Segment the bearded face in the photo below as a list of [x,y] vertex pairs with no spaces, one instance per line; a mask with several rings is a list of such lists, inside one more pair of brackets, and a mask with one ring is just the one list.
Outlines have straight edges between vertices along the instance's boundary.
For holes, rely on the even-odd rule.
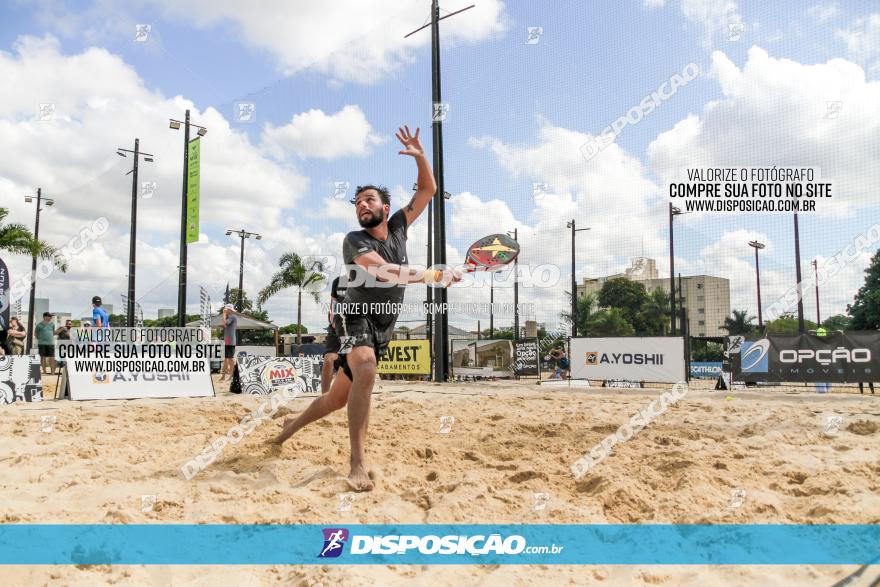
[[375,227],[381,224],[386,218],[386,210],[379,194],[374,190],[370,189],[365,191],[358,195],[355,205],[359,223],[362,227],[367,229]]

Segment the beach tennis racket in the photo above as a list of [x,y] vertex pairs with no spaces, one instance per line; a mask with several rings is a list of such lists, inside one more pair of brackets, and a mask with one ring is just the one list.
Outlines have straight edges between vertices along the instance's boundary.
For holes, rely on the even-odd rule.
[[[506,234],[491,234],[480,239],[473,243],[468,249],[464,264],[457,268],[464,274],[479,272],[493,272],[500,271],[514,262],[520,252],[519,243]],[[464,279],[460,283],[473,281],[472,277]]]
[[506,234],[493,234],[482,238],[473,243],[468,249],[464,267],[464,272],[487,271],[491,272],[501,270],[514,261],[520,252],[519,243]]

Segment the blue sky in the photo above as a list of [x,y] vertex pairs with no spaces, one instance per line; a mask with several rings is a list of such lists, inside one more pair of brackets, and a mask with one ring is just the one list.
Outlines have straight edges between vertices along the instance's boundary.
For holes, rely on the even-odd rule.
[[[835,171],[834,215],[801,216],[802,262],[830,256],[880,218],[867,165],[878,156],[878,139],[847,140],[849,127],[834,129],[822,117],[825,100],[844,100],[842,113],[857,129],[880,126],[875,110],[864,106],[878,93],[880,8],[869,2],[743,2],[708,0],[649,0],[645,2],[488,2],[443,22],[443,98],[451,107],[443,130],[446,190],[454,194],[450,214],[450,259],[483,233],[520,229],[527,264],[554,263],[561,267],[560,287],[525,297],[539,306],[536,317],[552,324],[564,306],[563,284],[568,282],[565,221],[572,217],[595,230],[580,237],[578,278],[620,271],[643,250],[667,267],[663,183],[671,162],[695,152],[695,164],[822,165]],[[265,242],[250,244],[246,289],[252,296],[266,281],[280,250],[336,255],[341,236],[355,227],[353,214],[329,199],[335,181],[383,183],[394,189],[400,206],[416,176],[411,159],[398,156],[393,132],[401,123],[422,127],[423,144],[430,153],[430,31],[422,30],[410,46],[399,39],[429,18],[429,2],[386,3],[367,13],[311,6],[299,19],[295,7],[263,13],[230,3],[143,2],[12,3],[0,8],[0,44],[9,68],[23,67],[22,39],[55,46],[45,70],[31,66],[14,91],[23,95],[0,110],[0,120],[22,131],[31,127],[24,104],[69,97],[79,132],[65,145],[78,152],[81,181],[108,196],[82,207],[77,173],[26,175],[20,166],[1,171],[10,181],[0,186],[0,197],[10,199],[14,220],[29,222],[31,212],[18,197],[51,177],[57,183],[43,186],[57,194],[76,194],[77,205],[61,206],[46,221],[47,234],[59,240],[104,207],[112,216],[111,237],[127,244],[127,201],[109,194],[125,193],[127,161],[116,160],[113,149],[141,136],[144,149],[157,154],[158,199],[143,202],[144,222],[137,236],[146,250],[138,278],[146,315],[174,305],[175,197],[179,197],[180,134],[162,128],[161,117],[182,117],[183,102],[169,108],[176,95],[192,104],[195,121],[210,127],[202,145],[205,164],[227,156],[214,175],[223,190],[203,183],[202,243],[190,247],[190,307],[197,305],[197,283],[237,283],[237,244],[224,236],[225,229],[243,227],[264,233]],[[771,242],[762,261],[771,297],[792,283],[791,218],[773,214],[682,218],[676,232],[677,267],[684,272],[717,274],[730,279],[734,307],[754,307],[750,249],[727,251],[748,236]],[[50,276],[40,294],[53,298],[53,309],[75,311],[97,286],[112,295],[124,281],[127,246],[99,245],[68,277]],[[627,126],[610,148],[588,163],[562,146],[598,133],[689,63],[698,64],[702,74],[637,124]],[[34,88],[96,47],[119,62],[93,67],[94,87],[114,86],[100,142],[96,132],[103,94],[77,82],[60,98]],[[828,311],[841,311],[859,283],[867,252],[828,287]],[[746,139],[715,144],[710,134],[691,135],[677,126],[691,115],[719,134],[739,124]],[[355,107],[369,128],[350,152],[342,145],[353,140],[339,114],[346,106]],[[784,105],[809,93],[818,111],[802,119],[787,121]],[[277,323],[288,323],[294,316],[292,291],[267,306]],[[864,71],[861,83],[856,75],[807,68],[837,58]],[[257,121],[243,124],[232,119],[236,101],[254,101]],[[330,155],[307,145],[313,129],[339,128],[340,133],[313,139],[330,143]],[[268,127],[296,132],[271,150],[264,136]],[[38,127],[43,140],[66,140],[60,124]],[[535,182],[548,182],[552,196],[536,204],[531,190]],[[745,74],[739,91],[726,93],[721,82],[738,78],[726,64]],[[146,42],[133,42],[136,22],[152,26]],[[423,240],[423,222],[413,227],[410,256]],[[525,44],[529,26],[544,27],[538,44]],[[728,40],[730,22],[744,24],[739,40]],[[305,324],[319,326],[320,312],[310,305]],[[707,260],[707,247],[725,251],[725,259]],[[819,89],[797,87],[805,79],[817,79]],[[27,155],[26,143],[10,141],[9,147]],[[443,3],[445,12],[466,6],[468,2]],[[814,120],[820,131],[811,131],[802,120]],[[73,163],[60,154],[55,168]],[[26,259],[12,262],[26,271]],[[116,100],[129,102],[115,112]]]

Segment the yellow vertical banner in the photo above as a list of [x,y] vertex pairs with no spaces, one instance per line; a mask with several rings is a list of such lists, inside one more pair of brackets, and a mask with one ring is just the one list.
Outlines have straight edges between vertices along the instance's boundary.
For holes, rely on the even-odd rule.
[[197,137],[188,144],[188,167],[187,190],[186,219],[186,240],[187,244],[199,241],[199,217],[200,195],[200,141]]

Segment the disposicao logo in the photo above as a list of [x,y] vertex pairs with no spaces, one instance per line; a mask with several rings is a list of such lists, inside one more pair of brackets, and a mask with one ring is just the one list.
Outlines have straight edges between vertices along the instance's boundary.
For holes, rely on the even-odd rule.
[[770,347],[770,342],[767,338],[756,341],[743,341],[740,352],[741,358],[741,371],[745,373],[767,373],[769,360],[768,355]]
[[319,553],[318,558],[335,558],[340,556],[349,537],[349,531],[344,528],[326,528],[322,530],[324,538],[322,551]]

